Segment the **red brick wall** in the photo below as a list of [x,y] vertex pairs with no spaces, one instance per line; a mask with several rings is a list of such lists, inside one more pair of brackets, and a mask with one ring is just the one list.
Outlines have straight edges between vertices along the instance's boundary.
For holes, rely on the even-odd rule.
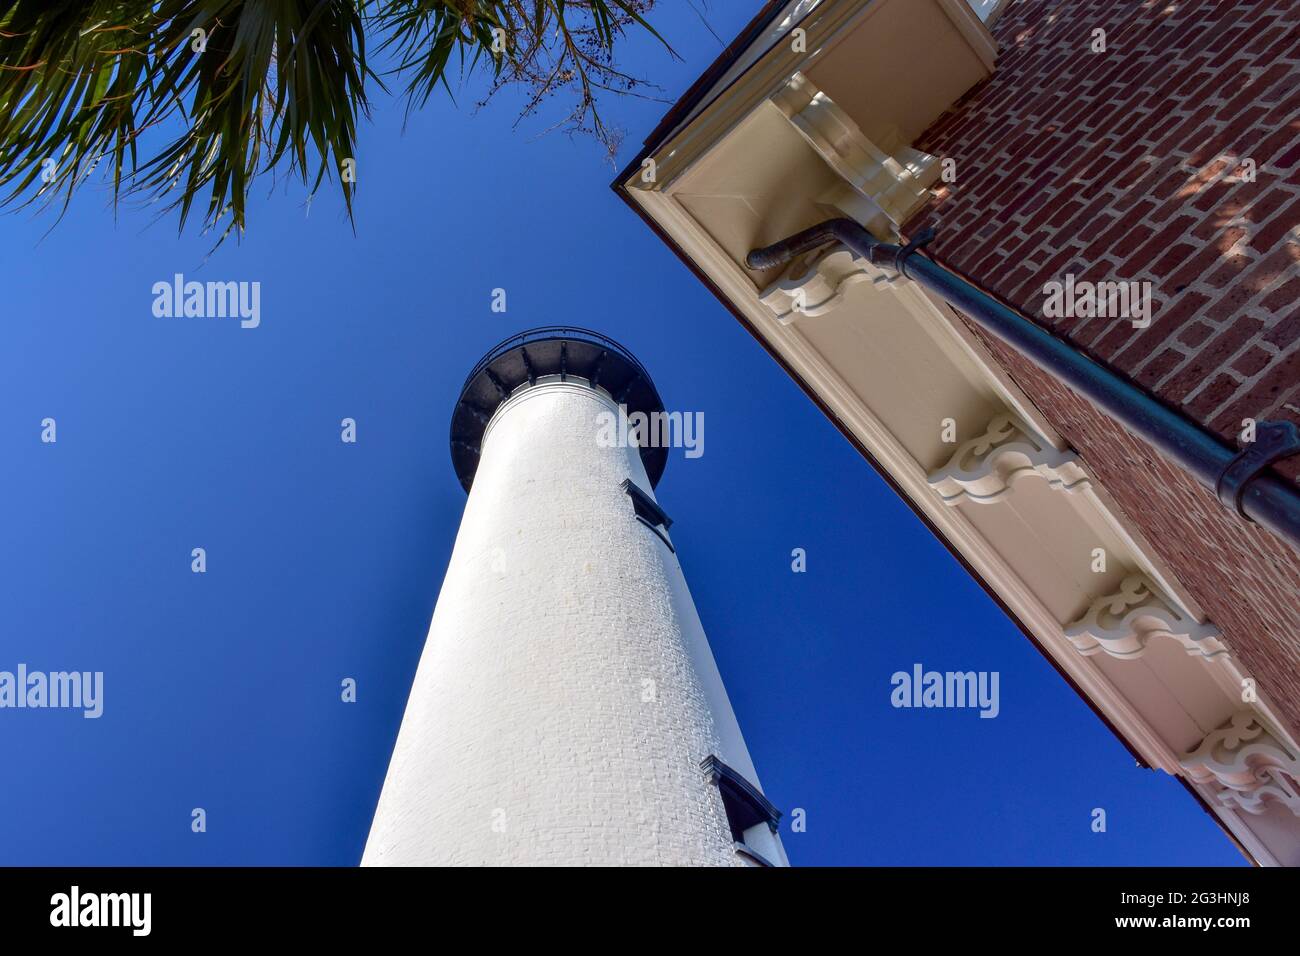
[[[908,224],[908,233],[929,224],[939,231],[931,253],[1235,444],[1242,418],[1285,418],[1300,423],[1300,0],[1013,0],[993,29],[1001,49],[997,71],[923,134],[916,147],[956,161],[956,180]],[[1300,560],[1295,551],[1224,511],[1213,496],[1085,401],[994,342],[993,353],[1075,447],[1195,595],[1272,698],[1300,728]],[[1147,280],[1153,284],[1153,322],[1143,330],[1122,319],[1044,319],[1044,284],[1069,274],[1090,281]],[[1277,466],[1290,479],[1300,475],[1299,455]],[[1106,53],[1090,51],[1096,28],[1106,30]]]

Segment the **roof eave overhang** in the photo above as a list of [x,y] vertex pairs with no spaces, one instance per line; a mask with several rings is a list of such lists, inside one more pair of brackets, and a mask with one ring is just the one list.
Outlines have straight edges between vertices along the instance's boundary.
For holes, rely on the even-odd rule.
[[[1143,766],[1158,766],[1175,775],[1254,863],[1279,861],[1241,816],[1218,805],[1216,784],[1190,781],[1178,763],[1182,750],[1170,747],[1167,738],[1180,736],[1167,726],[1155,727],[1102,673],[1082,672],[1073,662],[1065,666],[1056,634],[1044,637],[1045,615],[1025,612],[1025,588],[1002,571],[992,574],[969,533],[954,534],[952,525],[917,492],[916,484],[891,450],[883,455],[864,439],[861,425],[845,420],[842,401],[833,400],[826,375],[812,375],[773,334],[779,328],[755,308],[755,297],[775,309],[817,276],[816,256],[779,276],[748,276],[758,295],[748,294],[730,266],[746,236],[718,239],[701,230],[710,246],[706,256],[679,239],[680,223],[666,223],[662,209],[648,201],[647,191],[665,195],[670,183],[682,183],[730,137],[760,109],[778,117],[773,100],[826,165],[855,187],[845,199],[829,194],[816,198],[844,204],[839,209],[880,230],[889,231],[902,222],[907,210],[890,206],[894,196],[873,196],[854,175],[857,155],[838,148],[843,126],[826,131],[817,124],[841,122],[862,133],[817,83],[834,77],[834,70],[819,69],[814,60],[861,26],[873,7],[883,11],[892,0],[834,0],[819,5],[794,26],[808,27],[810,56],[788,56],[773,43],[764,53],[752,48],[763,37],[771,38],[771,26],[792,4],[771,2],[665,117],[612,186],[630,207],[719,300],[800,387],[998,605]],[[1108,526],[1108,545],[1120,552],[1127,567],[1135,568],[1189,620],[1211,628],[1200,609],[1095,482],[1086,520]],[[1045,435],[1058,451],[1064,448],[1059,436],[966,332],[960,347],[948,349],[985,365],[990,390],[1032,431]],[[984,28],[962,18],[963,0],[926,0],[949,17],[972,51],[975,70],[982,61],[992,70]],[[890,290],[899,299],[911,296],[908,307],[926,322],[944,321],[955,340],[962,338],[960,320],[945,304]],[[1268,727],[1295,753],[1296,741],[1265,702],[1258,707]],[[1220,657],[1220,683],[1226,689],[1239,677],[1239,671]],[[913,174],[919,167],[896,135],[890,145]],[[647,161],[666,178],[642,190]],[[788,313],[781,320],[795,325],[818,320]],[[1197,701],[1205,715],[1217,714],[1214,700]],[[865,127],[881,123],[857,106]],[[875,27],[889,26],[889,18],[877,16]],[[797,116],[810,99],[816,109]],[[777,225],[782,235],[792,230],[788,222]],[[736,72],[743,57],[751,61],[746,69]],[[698,201],[685,189],[687,200]],[[778,42],[788,42],[788,31]]]

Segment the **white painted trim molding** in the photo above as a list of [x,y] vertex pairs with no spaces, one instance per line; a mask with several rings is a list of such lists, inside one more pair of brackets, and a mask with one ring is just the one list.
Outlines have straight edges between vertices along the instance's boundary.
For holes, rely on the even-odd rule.
[[898,148],[895,156],[869,140],[849,115],[801,72],[796,72],[771,100],[791,124],[852,189],[879,208],[896,229],[929,201],[929,188],[939,178],[939,158],[905,145]]
[[1097,598],[1083,617],[1066,628],[1065,635],[1080,653],[1086,656],[1104,652],[1120,660],[1136,659],[1144,654],[1150,641],[1158,637],[1176,640],[1191,655],[1213,658],[1228,653],[1216,626],[1195,622],[1169,598],[1159,593],[1149,581],[1137,574],[1124,578],[1119,591]]
[[983,434],[962,444],[944,467],[931,473],[928,480],[945,504],[955,505],[964,500],[985,504],[996,502],[1010,494],[1016,481],[1029,476],[1036,476],[1046,479],[1050,487],[1068,492],[1086,490],[1089,486],[1089,478],[1080,465],[1078,456],[1070,451],[1060,451],[1008,412],[993,418]]
[[789,265],[781,277],[766,288],[759,296],[760,301],[767,306],[782,324],[789,324],[802,316],[816,317],[828,314],[843,304],[848,290],[856,284],[888,285],[895,281],[893,277],[876,268],[841,244],[836,244],[798,258]]
[[[1300,865],[1300,823],[1294,803],[1296,736],[1262,694],[1247,708],[1269,736],[1239,752],[1220,733],[1242,709],[1249,676],[1224,637],[1088,468],[951,309],[915,284],[886,275],[840,246],[799,256],[775,277],[745,268],[744,251],[842,210],[870,227],[891,229],[910,206],[919,177],[900,158],[911,144],[871,142],[849,107],[854,91],[837,103],[808,80],[829,50],[885,49],[895,38],[917,56],[916,76],[944,69],[916,47],[915,17],[929,29],[944,21],[972,50],[987,42],[991,70],[993,42],[965,0],[824,0],[805,19],[809,52],[800,58],[779,42],[673,133],[651,157],[660,175],[647,183],[636,173],[625,184],[627,193],[881,468],[1005,606],[1047,655],[1148,765],[1182,777],[1258,863]],[[1091,573],[1087,556],[1099,547],[1119,573]],[[1256,775],[1248,791],[1226,785],[1242,761]],[[944,417],[962,422],[957,448],[938,438]],[[1156,638],[1180,643],[1187,656],[1153,645]],[[867,103],[867,114],[894,115]]]
[[1264,813],[1270,801],[1275,801],[1300,818],[1300,760],[1270,733],[1253,711],[1241,711],[1234,715],[1225,726],[1208,735],[1196,749],[1185,756],[1181,762],[1190,777],[1199,783],[1219,786],[1216,795],[1223,804],[1257,815]]

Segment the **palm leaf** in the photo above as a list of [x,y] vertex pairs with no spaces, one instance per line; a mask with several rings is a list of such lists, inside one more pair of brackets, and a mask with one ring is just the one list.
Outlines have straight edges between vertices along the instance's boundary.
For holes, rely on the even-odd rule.
[[[659,37],[644,19],[652,0],[211,0],[0,0],[0,205],[66,204],[101,163],[115,203],[134,194],[177,213],[181,228],[199,209],[205,227],[220,229],[220,238],[246,227],[247,193],[258,176],[286,172],[314,192],[356,153],[359,121],[369,112],[368,83],[384,84],[366,56],[369,37],[405,84],[408,109],[423,107],[437,87],[452,93],[452,82],[487,70],[488,98],[507,85],[523,86],[529,94],[523,115],[532,115],[549,95],[569,88],[578,100],[563,122],[593,134],[612,150],[614,140],[595,110],[597,91],[630,92],[641,83],[616,69],[611,55],[626,26],[636,25]],[[356,184],[337,178],[350,218]]]

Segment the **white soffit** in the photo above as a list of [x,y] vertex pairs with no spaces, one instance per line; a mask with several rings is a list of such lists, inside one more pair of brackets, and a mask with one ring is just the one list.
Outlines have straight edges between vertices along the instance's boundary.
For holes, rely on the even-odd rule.
[[[988,33],[963,0],[824,0],[807,19],[810,53],[800,56],[777,43],[650,157],[656,175],[627,180],[628,192],[884,469],[1149,765],[1183,776],[1258,861],[1300,864],[1300,798],[1288,804],[1284,769],[1281,784],[1260,778],[1245,794],[1217,777],[1187,770],[1188,755],[1244,712],[1260,722],[1278,748],[1294,760],[1300,748],[1266,700],[1242,702],[1243,671],[1220,634],[1079,459],[952,311],[913,283],[892,279],[842,248],[819,249],[780,269],[754,273],[743,265],[746,252],[835,215],[848,215],[878,231],[895,228],[894,184],[915,185],[908,177],[926,160],[910,148],[913,137],[990,70]],[[883,63],[908,65],[895,80],[870,72]],[[854,82],[866,70],[873,82]]]
[[[656,182],[661,186],[671,182],[761,103],[770,99],[796,72],[812,70],[828,59],[826,82],[844,77],[847,86],[859,86],[853,71],[853,63],[890,63],[890,70],[873,73],[885,101],[893,101],[912,110],[914,123],[929,110],[936,117],[962,92],[994,70],[997,45],[965,0],[822,0],[798,22],[799,36],[792,30],[777,41],[729,83],[719,82],[714,89],[721,91],[676,128],[656,153]],[[941,49],[942,54],[923,75],[912,68],[916,61],[905,50]],[[904,115],[886,110],[869,118],[873,122],[897,126]],[[847,39],[853,40],[846,51],[837,50]],[[847,91],[831,90],[832,97]]]

